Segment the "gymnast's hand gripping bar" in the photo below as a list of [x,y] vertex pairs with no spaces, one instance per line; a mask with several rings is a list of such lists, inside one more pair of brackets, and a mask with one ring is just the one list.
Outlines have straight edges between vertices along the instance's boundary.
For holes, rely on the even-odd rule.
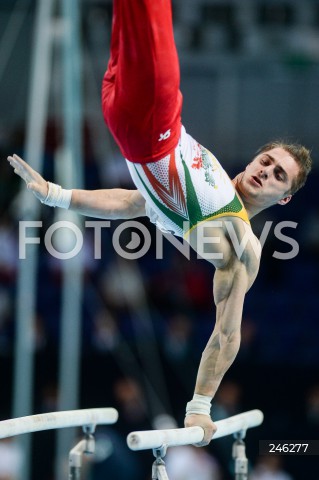
[[[204,436],[204,430],[200,427],[188,427],[186,428],[162,430],[138,431],[130,433],[127,438],[127,444],[131,450],[159,449],[164,445],[167,447],[194,444],[201,442]],[[263,421],[263,413],[258,409],[249,411],[215,422],[217,430],[212,439],[215,439],[242,431],[245,431],[250,428],[259,426]]]

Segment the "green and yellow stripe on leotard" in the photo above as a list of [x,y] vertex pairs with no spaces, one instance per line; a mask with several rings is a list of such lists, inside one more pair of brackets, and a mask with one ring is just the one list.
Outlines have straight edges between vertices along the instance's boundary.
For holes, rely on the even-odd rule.
[[240,218],[247,223],[250,224],[247,212],[240,201],[236,192],[233,199],[229,204],[228,204],[217,211],[213,214],[204,217],[195,224],[193,224],[189,230],[183,234],[183,238],[187,239],[193,230],[203,223],[223,217],[236,217]]

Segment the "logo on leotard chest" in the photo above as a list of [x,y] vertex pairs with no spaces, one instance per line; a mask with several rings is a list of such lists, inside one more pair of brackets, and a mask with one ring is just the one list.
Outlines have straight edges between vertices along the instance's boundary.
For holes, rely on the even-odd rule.
[[194,156],[192,165],[191,165],[193,169],[199,169],[203,168],[204,170],[205,181],[212,187],[217,188],[213,172],[217,169],[212,160],[207,150],[203,147],[198,144],[198,147],[195,152],[196,155]]

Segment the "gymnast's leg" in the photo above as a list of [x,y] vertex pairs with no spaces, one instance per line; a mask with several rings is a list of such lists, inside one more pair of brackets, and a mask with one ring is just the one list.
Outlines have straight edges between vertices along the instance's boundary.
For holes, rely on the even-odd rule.
[[182,98],[179,88],[180,80],[179,64],[173,34],[171,0],[114,0],[113,9],[113,18],[110,61],[103,80],[102,93],[102,107],[105,120],[123,155],[129,160],[140,163],[152,162],[163,158],[175,148],[180,137]]

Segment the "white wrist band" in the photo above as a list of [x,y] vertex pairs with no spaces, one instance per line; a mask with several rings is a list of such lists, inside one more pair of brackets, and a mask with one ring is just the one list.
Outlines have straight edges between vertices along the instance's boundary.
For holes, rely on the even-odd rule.
[[193,399],[189,402],[187,403],[186,410],[186,417],[187,415],[196,414],[200,414],[210,416],[211,404],[212,397],[202,395],[198,394],[194,394]]
[[71,201],[72,194],[72,190],[61,189],[61,186],[47,181],[48,185],[48,193],[46,198],[41,202],[44,204],[53,207],[58,207],[68,209],[70,205]]

